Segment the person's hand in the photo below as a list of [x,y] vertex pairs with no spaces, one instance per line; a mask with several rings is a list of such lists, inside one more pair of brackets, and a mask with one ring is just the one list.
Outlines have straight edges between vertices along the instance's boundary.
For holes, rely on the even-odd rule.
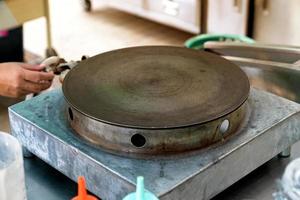
[[10,62],[8,63],[0,63],[0,95],[10,97],[20,97],[32,93],[37,93],[50,87],[52,81],[54,77],[54,73],[41,72],[44,66],[37,65],[33,65],[22,63],[18,63]]

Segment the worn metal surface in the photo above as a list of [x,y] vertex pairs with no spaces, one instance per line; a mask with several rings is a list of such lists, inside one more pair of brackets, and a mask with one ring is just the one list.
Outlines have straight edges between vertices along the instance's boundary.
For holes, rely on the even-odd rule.
[[230,113],[234,111],[244,103],[248,96],[250,86],[246,75],[239,67],[216,55],[180,47],[154,46],[138,47],[121,49],[101,54],[80,63],[66,76],[63,85],[64,94],[68,103],[75,109],[84,115],[99,121],[115,125],[133,128],[157,129],[170,128],[180,128],[212,121]]
[[[291,157],[289,158],[280,159],[276,157],[266,163],[225,190],[212,199],[215,200],[274,200],[272,195],[276,190],[278,186],[277,182],[283,175],[286,165],[292,160],[300,156],[300,144],[298,141],[293,147]],[[24,160],[25,168],[26,183],[28,199],[33,200],[40,200],[41,196],[43,196],[43,200],[62,200],[71,199],[77,191],[76,183],[57,171],[53,168],[37,158]],[[202,198],[198,198],[197,200]]]
[[250,80],[251,86],[260,89],[267,91],[286,98],[293,101],[300,102],[300,66],[298,60],[300,60],[300,48],[289,46],[274,46],[259,44],[254,45],[226,43],[218,42],[210,42],[205,44],[205,48],[216,53],[224,55],[226,58],[240,66],[245,72]]
[[[247,77],[242,70],[235,65],[220,57],[208,53],[177,47],[151,46],[153,47],[139,47],[129,48],[113,51],[95,56],[81,63],[66,76],[63,85],[64,94],[69,105],[68,111],[70,124],[81,137],[102,148],[117,153],[127,154],[133,156],[167,154],[198,149],[205,147],[225,139],[230,135],[236,132],[245,115],[245,107],[244,103],[248,96],[250,87]],[[222,122],[227,119],[229,124],[224,130],[220,130]]]
[[214,146],[191,155],[148,160],[127,158],[110,154],[93,147],[78,138],[69,127],[64,114],[64,101],[60,91],[53,91],[9,108],[12,132],[28,149],[55,168],[74,180],[80,175],[86,176],[88,189],[106,200],[118,200],[135,189],[134,184],[137,175],[141,175],[145,177],[147,188],[163,200],[190,199],[208,199],[214,196],[270,159],[300,139],[300,105],[264,92],[252,89],[248,101],[251,112],[250,120],[244,125],[240,133],[231,138],[224,144]]
[[292,64],[300,60],[300,47],[290,46],[269,45],[257,43],[249,44],[233,42],[206,42],[204,46],[206,47],[204,48],[218,54],[223,55],[235,57],[246,58],[250,58],[256,60],[272,61],[273,62],[288,63]]
[[[85,117],[77,111],[72,109],[72,120],[68,115],[68,119],[72,127],[78,135],[93,144],[105,150],[116,154],[120,154],[132,157],[142,157],[149,158],[164,155],[176,154],[190,151],[206,147],[219,142],[224,143],[228,138],[236,133],[241,126],[241,120],[247,120],[246,114],[247,108],[246,103],[235,111],[211,122],[182,128],[158,129],[138,129],[122,127],[103,123],[88,117]],[[222,123],[225,123],[227,120],[229,124],[228,128],[222,129]],[[67,111],[65,113],[67,116]]]

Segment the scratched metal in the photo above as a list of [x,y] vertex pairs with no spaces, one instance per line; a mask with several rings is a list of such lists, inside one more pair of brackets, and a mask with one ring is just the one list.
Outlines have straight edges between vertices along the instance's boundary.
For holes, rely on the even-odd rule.
[[300,139],[300,105],[274,95],[257,90],[251,89],[250,96],[248,102],[251,112],[250,120],[244,125],[240,133],[229,139],[226,143],[203,150],[191,155],[147,160],[127,158],[107,153],[89,145],[77,137],[67,124],[64,101],[60,90],[41,95],[28,101],[15,105],[9,108],[11,128],[12,133],[32,152],[55,168],[74,180],[80,175],[86,176],[88,189],[105,200],[119,200],[135,188],[134,183],[137,175],[144,175],[146,188],[159,196],[161,200],[194,199],[209,199],[225,189]]
[[[246,110],[244,104],[248,97],[250,88],[249,81],[245,73],[236,65],[219,56],[202,51],[198,51],[180,47],[154,46],[132,47],[108,52],[100,54],[80,63],[70,71],[64,80],[62,87],[63,93],[69,106],[70,115],[69,120],[72,128],[85,139],[103,148],[108,149],[118,154],[123,153],[136,157],[171,154],[203,148],[220,141],[235,133],[244,117]],[[228,130],[222,132],[219,128],[224,119],[230,120],[230,125]]]

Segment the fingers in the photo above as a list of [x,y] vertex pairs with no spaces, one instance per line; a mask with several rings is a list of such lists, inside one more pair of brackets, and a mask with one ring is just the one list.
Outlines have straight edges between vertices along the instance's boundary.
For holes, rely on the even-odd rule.
[[12,88],[10,88],[8,92],[7,91],[6,96],[16,98],[20,97],[33,93],[38,93],[49,88],[51,86],[51,82],[46,82],[41,84],[35,83],[34,83],[27,81],[23,80],[19,86]]
[[54,77],[54,73],[41,72],[38,70],[42,69],[42,66],[34,66],[22,63],[8,63],[1,67],[0,66],[0,70],[3,75],[0,80],[0,94],[4,96],[14,97],[18,97],[23,96],[30,93],[38,93],[50,87]]
[[16,90],[14,90],[6,92],[5,96],[13,98],[17,98],[22,97],[30,93],[30,92],[20,89]]
[[49,82],[39,83],[35,83],[27,81],[24,81],[21,87],[21,91],[27,93],[25,94],[34,93],[38,93],[49,88],[51,86],[51,82],[47,81]]
[[26,96],[27,95],[32,93],[29,91],[27,91],[23,89],[19,89],[17,92],[16,90],[13,97],[17,98]]
[[27,70],[23,70],[23,76],[24,80],[29,81],[34,83],[51,82],[53,80],[54,76],[54,74],[52,73],[44,72],[40,72]]
[[42,64],[40,65],[33,65],[25,63],[18,63],[22,68],[33,71],[42,71],[46,66]]
[[21,85],[21,89],[27,93],[25,94],[32,93],[38,93],[49,88],[51,85],[54,75],[53,73],[44,72],[25,70],[27,69],[23,69],[23,74],[22,72],[23,80]]

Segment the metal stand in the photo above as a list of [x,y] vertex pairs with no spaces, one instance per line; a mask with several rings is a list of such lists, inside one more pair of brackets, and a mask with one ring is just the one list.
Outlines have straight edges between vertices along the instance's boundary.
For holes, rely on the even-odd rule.
[[285,158],[290,157],[291,153],[291,147],[289,147],[287,148],[280,153],[278,155],[279,158]]
[[30,158],[34,157],[34,153],[33,155],[26,147],[22,146],[23,157],[26,158]]
[[251,119],[243,124],[240,133],[229,139],[222,144],[198,151],[190,155],[169,156],[165,158],[147,159],[135,159],[114,155],[94,147],[78,137],[70,127],[67,121],[66,110],[66,104],[60,90],[52,91],[15,105],[9,108],[10,121],[12,134],[25,146],[38,157],[73,180],[81,175],[87,177],[87,187],[90,191],[104,199],[118,200],[135,190],[135,181],[137,176],[144,176],[147,181],[147,189],[156,195],[162,200],[199,199],[208,200],[277,155],[279,151],[295,143],[300,140],[300,105],[295,103],[252,88],[248,101]]

